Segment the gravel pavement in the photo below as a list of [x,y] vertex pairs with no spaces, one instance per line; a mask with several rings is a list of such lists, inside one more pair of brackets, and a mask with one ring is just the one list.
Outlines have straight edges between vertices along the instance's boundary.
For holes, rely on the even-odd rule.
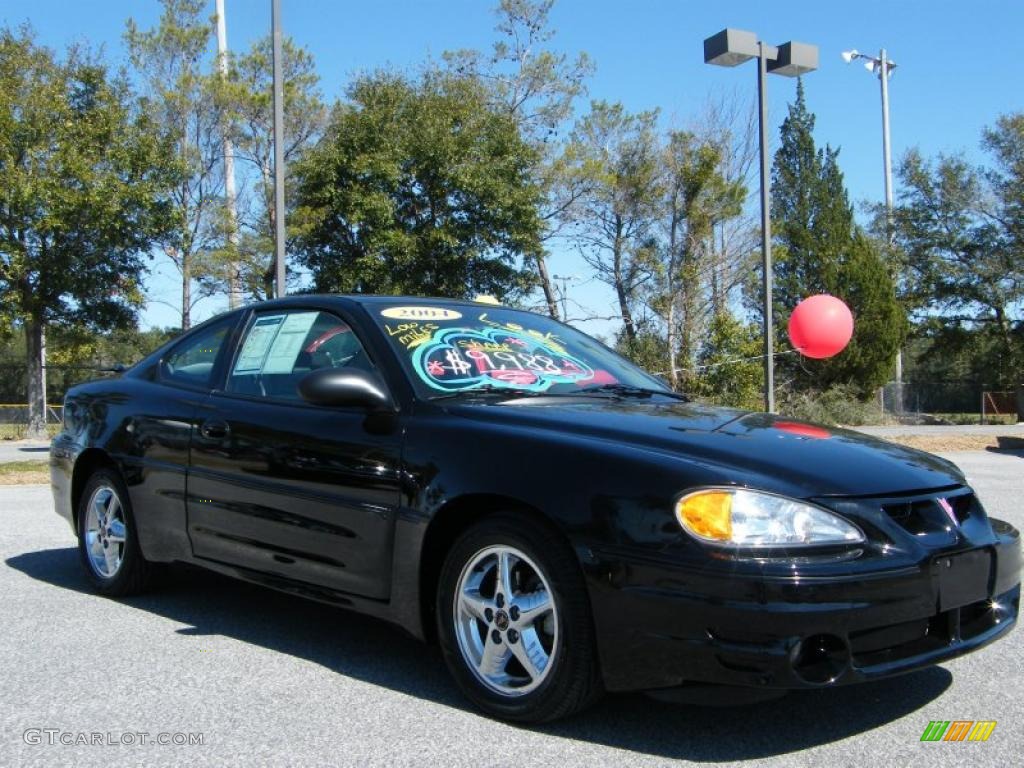
[[[730,710],[665,705],[638,695],[607,697],[599,706],[571,720],[532,730],[491,721],[468,709],[449,680],[437,653],[381,622],[192,570],[176,569],[163,587],[147,596],[115,602],[90,594],[80,568],[71,531],[54,513],[46,486],[0,488],[0,702],[0,765],[85,766],[108,764],[434,766],[656,766],[702,763],[782,766],[1015,765],[1024,751],[1024,634],[1018,629],[1001,642],[968,657],[893,680],[835,690],[793,694],[771,703]],[[948,455],[969,474],[990,512],[1024,527],[1024,458],[1020,454],[980,452]],[[920,743],[920,737],[929,720],[998,720],[993,736],[985,743]],[[202,745],[142,744],[142,733],[149,743],[162,734],[202,734]],[[38,744],[25,743],[27,729],[58,729],[56,745],[41,731]],[[100,744],[59,744],[81,732],[99,734]]]

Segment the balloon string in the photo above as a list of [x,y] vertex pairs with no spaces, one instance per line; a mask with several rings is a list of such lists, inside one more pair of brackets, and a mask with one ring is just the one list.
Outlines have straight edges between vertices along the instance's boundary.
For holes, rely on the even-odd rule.
[[[738,362],[741,362],[764,359],[764,354],[753,356],[732,358],[712,364],[697,366],[690,368],[679,368],[678,371],[683,372],[696,372],[711,369]],[[791,349],[773,353],[774,357],[778,357],[795,353],[799,355],[800,349]],[[651,372],[655,375],[667,375],[670,371],[662,371],[660,372]]]

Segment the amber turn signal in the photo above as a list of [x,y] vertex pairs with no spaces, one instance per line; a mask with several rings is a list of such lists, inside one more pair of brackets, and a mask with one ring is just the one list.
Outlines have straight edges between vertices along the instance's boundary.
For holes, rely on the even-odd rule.
[[731,493],[717,490],[709,490],[691,494],[679,500],[676,506],[676,515],[683,527],[698,537],[719,541],[730,541],[732,537],[732,505],[733,497]]

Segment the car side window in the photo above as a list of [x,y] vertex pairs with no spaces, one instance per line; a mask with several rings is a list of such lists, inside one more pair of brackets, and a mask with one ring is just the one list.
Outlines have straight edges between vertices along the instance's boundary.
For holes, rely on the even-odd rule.
[[215,365],[222,348],[237,318],[232,317],[213,324],[185,339],[171,350],[161,361],[161,377],[164,381],[202,389],[212,388]]
[[294,310],[257,314],[246,331],[226,385],[226,392],[256,397],[299,401],[298,383],[312,371],[325,368],[355,367],[370,371],[374,368],[364,349],[349,325],[335,315],[317,310]]

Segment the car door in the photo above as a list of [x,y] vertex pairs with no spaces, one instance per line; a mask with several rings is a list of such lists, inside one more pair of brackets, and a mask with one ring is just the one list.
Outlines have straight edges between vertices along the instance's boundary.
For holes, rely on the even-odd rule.
[[237,312],[204,324],[180,339],[158,358],[120,381],[124,391],[88,399],[84,405],[116,426],[106,447],[121,466],[133,507],[137,512],[137,534],[144,551],[156,559],[185,559],[190,551],[185,522],[186,517],[185,500],[190,441],[199,407],[212,390],[230,343],[231,334],[239,318]]
[[223,388],[212,393],[200,408],[200,424],[193,437],[187,496],[188,528],[195,556],[251,570],[371,598],[384,599],[389,595],[393,532],[399,493],[401,440],[398,428],[383,429],[360,408],[320,407],[302,401],[296,385],[310,371],[326,367],[356,366],[373,370],[373,364],[351,326],[338,315],[316,309],[289,308],[253,312],[227,372]]

